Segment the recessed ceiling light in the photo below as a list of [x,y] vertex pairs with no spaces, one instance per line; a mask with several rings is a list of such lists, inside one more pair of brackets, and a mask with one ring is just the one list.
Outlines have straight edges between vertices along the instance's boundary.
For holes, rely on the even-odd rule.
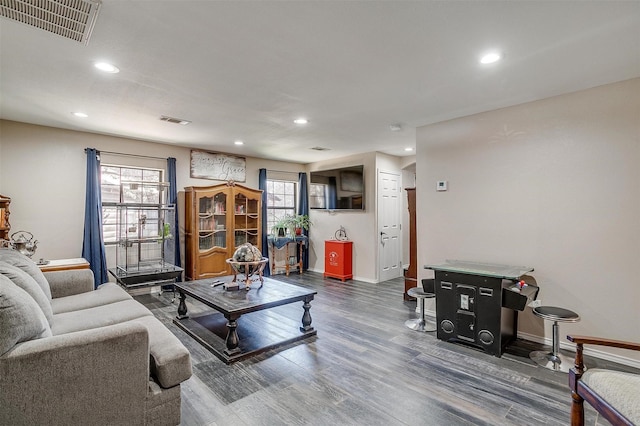
[[80,118],[86,118],[89,116],[85,113],[79,112],[72,112],[73,115]]
[[480,63],[485,64],[489,64],[494,63],[502,59],[502,55],[500,53],[496,52],[491,52],[486,54],[480,59]]
[[413,148],[411,147],[407,147],[403,150],[408,151],[413,151]]
[[96,68],[104,72],[111,73],[117,73],[120,71],[119,68],[111,64],[104,62],[96,62],[94,65]]
[[402,125],[399,123],[394,123],[389,126],[389,129],[394,132],[398,132],[402,130]]
[[234,144],[237,145],[243,145],[244,143],[244,142],[240,140],[238,140],[234,141]]
[[295,125],[296,124],[307,124],[308,122],[309,121],[305,118],[298,118],[294,120]]

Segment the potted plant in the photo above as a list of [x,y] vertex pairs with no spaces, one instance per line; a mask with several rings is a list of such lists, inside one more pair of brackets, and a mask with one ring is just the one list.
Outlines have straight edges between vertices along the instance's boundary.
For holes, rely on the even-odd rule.
[[308,230],[311,223],[310,219],[308,215],[286,215],[277,222],[272,228],[273,235],[279,237],[289,236],[293,238],[296,235],[301,235],[303,229]]
[[283,237],[286,235],[286,231],[289,226],[289,220],[288,216],[285,216],[277,221],[272,228],[272,232],[275,237]]
[[303,229],[305,230],[309,230],[309,226],[312,224],[308,215],[297,215],[294,217],[292,217],[292,224],[295,230],[295,235],[301,235]]

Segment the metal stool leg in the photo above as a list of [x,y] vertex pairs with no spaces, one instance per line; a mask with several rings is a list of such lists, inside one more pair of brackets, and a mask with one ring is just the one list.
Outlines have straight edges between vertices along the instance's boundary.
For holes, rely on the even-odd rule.
[[555,320],[552,326],[552,353],[553,357],[557,357],[559,354],[559,329],[558,322],[556,321]]
[[409,328],[416,331],[428,332],[435,331],[436,327],[435,323],[426,320],[425,315],[425,306],[424,308],[425,301],[425,297],[418,297],[417,300],[419,312],[419,318],[405,321],[405,325]]
[[554,321],[552,327],[552,352],[550,353],[543,351],[535,351],[530,353],[530,358],[537,364],[545,368],[566,373],[568,373],[569,369],[573,366],[574,359],[561,354],[559,348],[559,330],[558,321]]
[[420,315],[421,321],[423,325],[423,330],[421,331],[429,332],[436,331],[437,328],[435,322],[427,320],[425,316],[425,300],[424,298],[420,301],[422,302],[420,306]]

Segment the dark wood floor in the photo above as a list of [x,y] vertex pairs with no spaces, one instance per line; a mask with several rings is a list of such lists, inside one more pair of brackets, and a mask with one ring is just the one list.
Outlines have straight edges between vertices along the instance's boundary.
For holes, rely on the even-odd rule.
[[[566,375],[538,367],[529,360],[528,353],[541,347],[518,339],[500,359],[467,347],[437,340],[434,333],[420,333],[406,328],[403,321],[415,317],[415,302],[405,302],[402,297],[403,280],[397,279],[377,284],[327,279],[316,273],[288,276],[279,275],[274,278],[317,290],[318,294],[311,307],[312,324],[318,331],[317,337],[229,365],[225,364],[171,323],[178,306],[171,303],[171,293],[146,295],[137,297],[174,332],[191,352],[194,375],[182,385],[182,425],[531,425],[567,425],[569,420],[570,396]],[[299,322],[303,311],[297,304],[277,308],[279,312]],[[190,315],[206,311],[207,307],[188,299]],[[596,424],[595,412],[587,407],[586,414],[587,424]],[[592,366],[605,366],[606,361],[589,360]]]

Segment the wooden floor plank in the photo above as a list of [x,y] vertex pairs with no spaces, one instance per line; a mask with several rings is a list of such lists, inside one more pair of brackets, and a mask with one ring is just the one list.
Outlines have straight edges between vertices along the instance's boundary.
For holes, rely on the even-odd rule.
[[[438,340],[433,333],[416,332],[406,327],[403,322],[416,316],[416,301],[403,301],[404,282],[400,278],[377,284],[349,280],[345,282],[323,278],[321,274],[307,272],[303,274],[277,275],[275,279],[318,291],[311,305],[312,326],[319,332],[313,339],[290,344],[229,365],[225,364],[172,323],[177,311],[177,302],[171,303],[172,292],[137,296],[185,345],[191,353],[194,376],[182,384],[182,425],[208,426],[289,425],[560,425],[568,424],[570,401],[567,375],[538,367],[528,357],[529,351],[541,349],[539,344],[517,340],[498,358],[468,347]],[[303,310],[300,302],[264,311],[268,316],[258,319],[246,318],[247,323],[269,329],[275,321],[290,327],[299,327]],[[187,299],[189,315],[211,314],[211,309],[196,301]],[[587,358],[590,367],[613,366],[611,362]],[[586,424],[595,425],[595,412],[586,405]],[[636,371],[624,366],[616,366],[625,371]]]

